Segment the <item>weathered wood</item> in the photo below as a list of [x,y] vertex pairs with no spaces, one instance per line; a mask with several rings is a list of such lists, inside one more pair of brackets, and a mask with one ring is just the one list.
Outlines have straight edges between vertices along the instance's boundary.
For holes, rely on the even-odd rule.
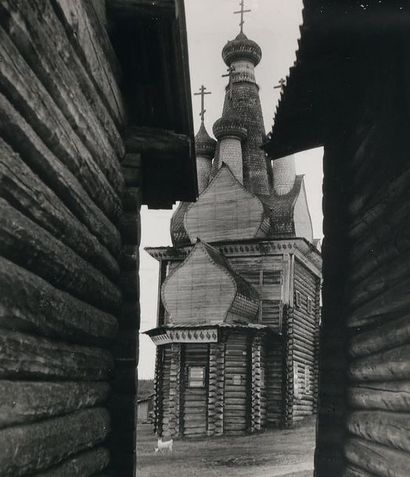
[[347,420],[347,427],[350,433],[372,442],[377,442],[391,448],[395,448],[406,452],[410,452],[410,413],[397,413],[372,410],[374,411],[356,411],[348,415]]
[[48,382],[10,381],[4,380],[0,382],[0,428],[18,424],[27,424],[33,421],[37,421],[56,416],[70,413],[86,407],[92,407],[106,401],[109,390],[109,384],[102,382],[92,382],[88,383],[70,382],[62,383]]
[[118,279],[119,273],[119,265],[107,250],[87,229],[83,224],[76,219],[70,211],[50,189],[44,184],[9,146],[0,138],[0,195],[35,222],[84,258],[105,274],[114,279]]
[[407,477],[410,473],[410,458],[408,453],[394,449],[359,438],[350,438],[344,446],[346,457],[352,464],[361,468],[373,475],[384,477]]
[[408,380],[410,377],[410,345],[395,348],[376,355],[372,355],[362,358],[354,360],[350,365],[349,370],[350,377],[355,381],[367,382],[370,381],[383,381]]
[[[122,179],[118,157],[123,157],[123,146],[122,141],[118,139],[118,132],[115,127],[108,127],[111,119],[82,63],[73,50],[62,25],[58,20],[50,2],[45,3],[40,0],[34,0],[28,5],[25,1],[14,2],[7,0],[3,0],[1,4],[2,18],[9,18],[2,25],[24,57],[27,62],[47,89],[67,119],[90,151],[104,173],[117,192],[121,191]],[[108,137],[117,134],[117,155],[109,142]],[[56,55],[49,55],[50,47],[57,51]],[[101,125],[99,118],[103,118],[105,128]],[[64,55],[60,52],[70,52]]]
[[118,230],[92,201],[88,196],[78,181],[55,157],[43,143],[24,119],[0,92],[0,133],[28,165],[40,178],[86,226],[96,236],[98,240],[112,252],[114,256],[118,256],[120,245],[120,238]]
[[0,314],[0,326],[5,329],[27,333],[32,333],[72,340],[78,343],[102,344],[113,339],[117,331],[117,322],[115,318],[53,287],[39,277],[5,259],[0,256],[0,288],[2,292]]
[[119,191],[115,192],[102,172],[90,152],[84,145],[76,133],[52,99],[45,88],[21,56],[18,50],[13,44],[0,26],[0,53],[3,59],[0,65],[0,83],[4,92],[42,140],[53,153],[72,173],[79,181],[88,194],[112,221],[117,221],[121,210]]
[[350,466],[347,466],[345,470],[344,469],[343,477],[372,477],[375,475],[356,467],[352,466],[348,465]]
[[373,382],[366,384],[357,385],[348,389],[348,395],[350,404],[353,408],[366,409],[378,409],[390,411],[404,412],[410,409],[410,381],[401,381],[397,382],[391,381],[386,383],[380,382]]
[[108,0],[108,6],[110,11],[115,17],[119,17],[126,16],[124,17],[146,15],[156,17],[167,16],[172,17],[176,15],[176,4],[175,0]]
[[119,308],[121,297],[119,290],[102,274],[45,230],[27,218],[17,210],[10,206],[8,202],[0,197],[0,206],[2,211],[0,235],[1,251],[2,255],[17,264],[24,267],[48,281],[54,286],[70,293],[86,302],[102,308],[108,311],[115,311]]
[[350,341],[349,352],[351,356],[358,357],[376,353],[383,350],[399,346],[404,345],[410,341],[410,318],[408,314],[398,319],[383,324],[372,330],[352,336]]
[[66,477],[79,476],[86,477],[97,474],[94,473],[104,470],[108,465],[110,460],[110,454],[107,449],[100,447],[76,455],[70,458],[61,464],[43,472],[36,473],[36,477]]
[[67,35],[87,69],[89,74],[96,82],[101,92],[100,97],[107,105],[113,117],[120,126],[125,123],[125,110],[118,82],[120,78],[120,67],[105,27],[99,19],[92,2],[72,2],[68,0],[55,0],[53,4],[56,8],[57,14],[64,24]]
[[37,338],[19,333],[3,330],[0,336],[0,345],[2,352],[0,359],[0,378],[5,379],[25,378],[72,380],[83,381],[94,381],[106,380],[111,376],[113,369],[113,361],[110,352],[97,348],[55,342],[42,338]]
[[66,416],[51,419],[37,423],[0,430],[0,447],[2,451],[0,455],[0,467],[4,476],[16,477],[43,470],[62,461],[70,456],[100,443],[105,439],[109,431],[110,421],[108,412],[102,408],[82,410]]

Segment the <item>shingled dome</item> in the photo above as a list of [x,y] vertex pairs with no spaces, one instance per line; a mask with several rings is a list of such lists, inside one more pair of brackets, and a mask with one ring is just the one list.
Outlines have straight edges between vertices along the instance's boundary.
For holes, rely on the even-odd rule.
[[201,123],[199,130],[195,137],[195,148],[197,156],[203,156],[213,158],[215,153],[216,145],[216,141],[210,137],[203,123]]
[[245,34],[241,31],[234,40],[230,41],[225,45],[222,51],[222,57],[227,66],[230,66],[234,61],[247,60],[251,61],[255,66],[259,63],[262,57],[262,53],[261,49],[257,43],[252,40],[248,39]]
[[220,140],[225,137],[230,136],[236,137],[241,140],[245,139],[247,136],[247,130],[240,116],[232,112],[229,112],[220,118],[214,123],[213,128],[213,132],[216,138]]

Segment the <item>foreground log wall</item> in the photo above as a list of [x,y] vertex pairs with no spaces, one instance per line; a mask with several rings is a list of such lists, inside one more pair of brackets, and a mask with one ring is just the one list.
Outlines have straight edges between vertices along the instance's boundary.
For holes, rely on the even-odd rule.
[[[100,2],[58,0],[0,1],[0,208],[0,286],[2,290],[0,310],[1,345],[0,374],[0,465],[2,475],[17,476],[47,471],[47,475],[93,475],[107,467],[110,458],[119,476],[133,465],[134,399],[138,301],[139,179],[138,158],[130,157],[123,164],[132,177],[126,189],[120,162],[124,156],[124,146],[120,133],[124,126],[124,110],[117,80],[118,67],[105,28]],[[114,380],[115,360],[117,372]]]
[[368,57],[368,49],[361,52],[368,62],[360,66],[379,80],[367,84],[365,93],[359,100],[357,117],[350,115],[350,128],[340,125],[337,130],[345,132],[343,136],[334,136],[325,147],[324,170],[325,181],[324,190],[325,238],[323,251],[324,261],[324,304],[321,343],[320,417],[316,459],[316,475],[402,477],[410,475],[410,423],[409,284],[409,209],[410,172],[408,154],[410,143],[408,132],[410,125],[408,110],[408,58],[401,57],[397,44],[392,51],[385,35],[379,43],[371,42],[376,57]]

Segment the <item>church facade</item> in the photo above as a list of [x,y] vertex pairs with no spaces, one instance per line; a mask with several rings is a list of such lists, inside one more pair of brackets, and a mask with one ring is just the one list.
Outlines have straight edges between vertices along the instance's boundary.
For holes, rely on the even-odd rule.
[[303,177],[296,174],[294,156],[271,161],[261,148],[266,139],[255,69],[262,56],[261,48],[243,33],[242,28],[238,36],[223,47],[222,57],[229,69],[229,75],[222,115],[213,126],[214,140],[206,131],[203,120],[196,138],[197,169],[199,197],[196,203],[181,202],[171,221],[172,247],[159,247],[146,249],[160,264],[158,321],[156,328],[146,332],[157,346],[155,411],[156,433],[165,437],[183,437],[229,435],[260,431],[269,426],[290,427],[298,420],[316,412],[318,384],[318,341],[320,318],[321,257],[313,236]]

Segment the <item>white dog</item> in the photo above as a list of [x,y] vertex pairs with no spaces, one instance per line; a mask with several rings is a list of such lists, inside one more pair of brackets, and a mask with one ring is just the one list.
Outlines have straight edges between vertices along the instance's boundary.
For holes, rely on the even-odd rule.
[[173,449],[173,439],[170,440],[165,442],[164,442],[161,437],[159,440],[158,438],[158,445],[155,449],[155,452],[167,452],[172,453]]

